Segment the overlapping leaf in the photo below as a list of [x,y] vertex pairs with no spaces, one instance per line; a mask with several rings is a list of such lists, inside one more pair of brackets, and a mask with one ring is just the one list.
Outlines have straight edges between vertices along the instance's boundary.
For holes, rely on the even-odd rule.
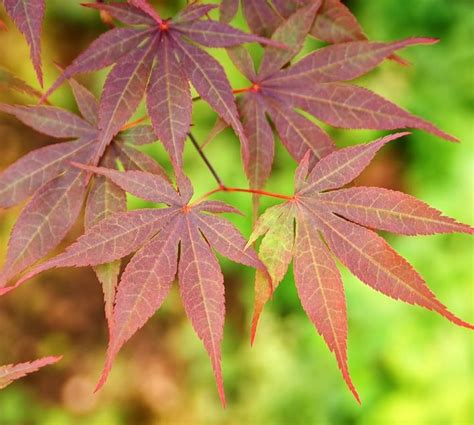
[[0,88],[15,90],[19,92],[38,99],[42,97],[42,93],[37,90],[24,81],[13,74],[12,72],[5,68],[0,66]]
[[[0,275],[0,286],[4,286],[9,280],[47,254],[59,244],[75,222],[87,192],[86,173],[70,166],[71,160],[87,164],[96,157],[99,149],[98,108],[97,101],[89,91],[75,81],[70,81],[74,94],[85,120],[65,110],[50,106],[22,106],[0,105],[0,110],[9,113],[36,130],[55,138],[72,138],[76,140],[49,145],[31,152],[0,173],[0,207],[6,208],[20,203],[32,197],[21,212],[10,238],[6,262]],[[151,126],[139,126],[119,134],[100,157],[101,164],[114,168],[118,159],[128,169],[139,169],[163,174],[161,167],[134,147],[133,140],[138,144],[149,143],[156,139]],[[91,189],[87,198],[85,224],[87,228],[113,213],[126,209],[125,192],[100,176],[91,180]],[[120,263],[95,269],[104,289],[107,315],[110,316]]]
[[[355,17],[345,5],[339,0],[262,0],[242,0],[242,4],[244,15],[251,30],[256,34],[271,36],[279,26],[295,12],[300,8],[312,3],[319,3],[320,5],[316,18],[310,29],[310,34],[319,39],[332,44],[360,40],[367,40],[360,25]],[[233,0],[234,11],[239,0]],[[226,19],[230,20],[231,14]]]
[[47,357],[30,362],[27,362],[19,364],[13,365],[0,366],[0,389],[5,388],[13,382],[48,365],[53,364],[61,360],[61,357]]
[[[435,39],[415,38],[389,43],[358,41],[336,44],[316,50],[290,66],[285,66],[301,49],[305,37],[311,29],[321,3],[316,1],[298,9],[273,32],[272,40],[286,42],[291,48],[284,50],[266,46],[259,72],[255,72],[250,55],[241,47],[229,51],[230,57],[243,74],[251,81],[252,85],[242,96],[240,112],[249,142],[249,150],[254,160],[245,166],[252,187],[261,187],[270,174],[273,160],[273,135],[271,127],[266,121],[266,115],[272,121],[281,140],[292,156],[299,162],[307,150],[311,151],[312,163],[334,150],[335,146],[327,134],[316,124],[296,111],[302,110],[335,127],[377,129],[419,128],[451,141],[457,140],[430,123],[413,115],[367,89],[346,83],[370,71],[399,49],[418,44],[433,44]],[[264,2],[254,2],[260,7]]]
[[[249,244],[264,234],[260,249],[260,257],[267,266],[275,289],[283,278],[292,259],[296,286],[303,308],[335,356],[344,378],[355,397],[359,398],[350,378],[347,363],[347,317],[343,285],[340,275],[330,251],[356,276],[366,284],[390,297],[437,312],[455,324],[473,329],[473,325],[465,322],[453,314],[435,297],[422,278],[407,261],[398,255],[372,228],[408,235],[461,232],[473,235],[474,229],[443,215],[423,202],[403,193],[377,188],[356,187],[339,189],[357,177],[386,143],[408,133],[398,133],[365,145],[360,145],[335,151],[319,161],[309,173],[309,154],[301,161],[295,176],[295,195],[291,201],[268,209],[257,222]],[[271,297],[271,290],[256,276],[256,298],[252,337],[264,305]]]
[[99,118],[100,138],[103,149],[135,111],[146,91],[148,109],[156,134],[165,146],[175,166],[181,169],[183,147],[191,122],[192,108],[189,81],[201,95],[235,131],[241,140],[243,159],[248,160],[247,142],[238,115],[231,88],[224,71],[220,64],[202,49],[189,42],[194,42],[207,47],[229,47],[248,42],[273,43],[259,36],[246,34],[224,23],[199,19],[216,6],[191,4],[174,19],[163,20],[146,1],[135,1],[128,4],[116,3],[87,5],[107,12],[112,16],[131,26],[126,28],[115,28],[101,36],[68,67],[48,92],[47,96],[66,79],[78,73],[93,71],[115,64],[106,81],[100,104]]
[[[245,249],[246,242],[238,230],[228,221],[211,213],[232,212],[236,210],[223,203],[206,201],[194,205],[189,203],[192,193],[191,185],[184,176],[180,176],[179,194],[163,176],[136,171],[119,172],[111,169],[81,166],[82,168],[106,177],[119,187],[137,196],[153,201],[168,204],[167,208],[138,210],[114,214],[93,226],[62,254],[46,262],[29,273],[14,286],[19,285],[39,272],[55,267],[74,266],[97,266],[115,261],[133,252],[137,251],[124,271],[118,288],[111,329],[106,364],[98,386],[102,386],[108,375],[114,359],[121,347],[136,331],[142,327],[161,305],[169,290],[177,272],[180,291],[186,313],[210,356],[221,400],[225,404],[221,367],[221,345],[225,314],[223,276],[211,247],[232,260],[255,268],[267,278],[267,285],[271,285],[265,266],[260,261],[252,248]],[[11,288],[4,289],[3,293],[8,292]],[[180,253],[178,262],[178,248]]]
[[[3,0],[5,10],[25,37],[30,47],[30,55],[40,84],[43,85],[43,78],[41,66],[41,29],[45,11],[45,0]],[[2,23],[0,22],[0,28]]]

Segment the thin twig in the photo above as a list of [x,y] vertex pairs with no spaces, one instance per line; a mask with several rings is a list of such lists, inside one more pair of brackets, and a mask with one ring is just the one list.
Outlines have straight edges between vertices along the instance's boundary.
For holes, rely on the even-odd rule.
[[192,133],[190,132],[189,131],[188,135],[193,145],[204,162],[220,187],[224,187],[223,181],[222,180],[219,176],[214,168],[202,150],[199,144]]

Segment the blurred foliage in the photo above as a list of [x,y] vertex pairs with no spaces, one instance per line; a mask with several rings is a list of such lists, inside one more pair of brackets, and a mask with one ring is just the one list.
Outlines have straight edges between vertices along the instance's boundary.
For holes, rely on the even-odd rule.
[[[223,260],[226,283],[227,311],[223,361],[229,408],[220,407],[206,353],[185,318],[176,288],[158,314],[127,344],[116,363],[107,385],[98,395],[92,392],[103,362],[107,337],[100,287],[89,269],[51,271],[0,301],[0,364],[51,354],[65,354],[63,361],[0,392],[0,425],[128,425],[169,424],[330,425],[474,424],[474,348],[472,335],[429,312],[389,300],[366,287],[344,271],[349,313],[349,359],[353,377],[363,400],[359,407],[346,389],[333,358],[301,310],[290,272],[263,315],[254,348],[249,347],[249,324],[252,305],[252,272]],[[473,220],[474,9],[471,0],[398,0],[370,1],[354,0],[347,2],[359,18],[371,39],[388,40],[420,35],[441,38],[439,45],[413,48],[402,54],[414,64],[406,68],[389,61],[359,82],[436,123],[462,140],[460,145],[450,144],[418,131],[384,150],[357,183],[400,189],[417,196],[450,215],[471,224]],[[391,244],[417,268],[442,301],[466,320],[474,321],[473,256],[472,242],[465,235],[444,235],[427,238],[388,237]],[[105,29],[96,12],[81,7],[76,0],[49,0],[43,42],[47,86],[58,76],[52,62],[67,64]],[[4,115],[0,119],[0,170],[30,150],[50,142],[46,139]],[[228,129],[205,149],[226,183],[245,187],[246,181],[238,165],[239,143]],[[11,30],[0,34],[0,63],[35,85],[35,79],[24,40],[1,10],[0,14]],[[269,189],[290,194],[295,165],[280,145]],[[185,147],[185,165],[199,195],[215,186],[212,178],[190,146]],[[194,112],[195,134],[203,141],[214,123],[215,115],[206,104],[196,103]],[[368,141],[380,135],[373,131],[334,131],[330,132],[340,146]],[[9,231],[20,208],[15,208],[0,214],[0,261],[4,256]],[[225,65],[233,86],[237,88],[248,84],[227,59],[226,51],[212,51]],[[77,109],[67,85],[52,96],[51,102],[73,110]],[[250,200],[246,194],[224,194],[220,196],[250,215]],[[106,71],[81,77],[81,81],[99,94]],[[154,2],[172,16],[184,1]],[[157,144],[145,149],[164,165],[167,161],[163,149]],[[23,102],[31,101],[17,94],[0,91],[0,101]],[[251,227],[248,218],[235,218],[235,222],[247,236]],[[70,243],[83,229],[79,223],[64,244]],[[320,45],[309,39],[305,52]],[[141,207],[141,200],[130,199],[130,207]],[[256,58],[262,53],[258,46],[251,46]],[[240,14],[235,24],[245,28]],[[273,203],[265,199],[263,208]]]

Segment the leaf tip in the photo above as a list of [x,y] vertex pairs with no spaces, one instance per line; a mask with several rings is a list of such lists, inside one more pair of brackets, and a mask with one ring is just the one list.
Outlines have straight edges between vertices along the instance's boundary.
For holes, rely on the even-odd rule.
[[344,379],[348,388],[356,400],[359,405],[361,405],[362,404],[361,399],[352,381],[352,379],[349,373],[348,367],[347,364],[347,360],[338,359],[339,365],[340,368]]

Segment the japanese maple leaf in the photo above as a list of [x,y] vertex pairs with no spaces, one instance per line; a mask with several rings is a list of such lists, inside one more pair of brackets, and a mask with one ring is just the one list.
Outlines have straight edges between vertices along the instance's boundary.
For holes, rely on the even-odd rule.
[[166,148],[174,165],[181,168],[183,147],[191,124],[192,104],[189,82],[193,85],[200,95],[235,131],[241,140],[243,159],[248,162],[247,144],[238,115],[230,84],[221,65],[205,51],[191,42],[208,47],[229,47],[248,42],[276,43],[258,36],[246,34],[223,23],[200,19],[216,5],[190,5],[174,19],[163,19],[143,0],[129,5],[120,3],[100,4],[87,4],[87,6],[103,10],[129,26],[110,30],[96,40],[66,68],[62,75],[53,85],[46,96],[54,90],[67,78],[79,73],[94,71],[115,64],[106,81],[100,102],[99,121],[101,149],[97,152],[100,154],[109,141],[120,129],[136,110],[145,92],[148,110],[155,132]]
[[39,99],[42,97],[42,93],[31,86],[23,80],[14,75],[11,71],[1,66],[0,67],[0,88],[5,89],[15,90],[23,94]]
[[[319,8],[316,18],[310,29],[310,33],[315,37],[331,44],[366,39],[362,29],[355,17],[345,5],[339,0],[246,0],[242,0],[242,7],[245,18],[252,32],[264,36],[270,37],[279,26],[292,14],[298,9],[311,3],[316,4]],[[227,23],[234,17],[237,11],[239,0],[224,0],[221,5],[221,19]]]
[[41,368],[48,365],[53,364],[61,360],[61,357],[46,357],[31,362],[27,362],[19,364],[13,365],[0,366],[0,389],[4,388],[11,384],[12,382],[21,378],[31,373],[35,372]]
[[121,172],[105,168],[80,166],[84,169],[109,178],[113,183],[136,196],[155,202],[168,204],[166,208],[137,210],[115,214],[101,221],[90,229],[63,253],[32,270],[13,287],[4,288],[0,295],[8,292],[38,273],[53,267],[80,266],[96,266],[117,260],[133,252],[137,251],[125,269],[118,287],[110,333],[110,340],[105,367],[97,388],[103,385],[108,375],[115,357],[122,346],[136,331],[142,327],[161,305],[178,273],[179,287],[185,310],[197,334],[201,338],[210,357],[222,403],[225,404],[221,365],[221,345],[225,313],[223,276],[211,247],[232,260],[258,269],[271,287],[267,270],[252,248],[245,249],[246,241],[233,224],[214,213],[239,212],[222,202],[206,201],[195,204],[189,203],[193,193],[190,183],[184,176],[179,177],[179,193],[160,175],[135,171]]
[[[473,234],[474,228],[457,222],[419,200],[403,193],[375,187],[361,187],[341,188],[356,178],[386,143],[408,133],[399,133],[368,144],[338,150],[321,159],[308,175],[309,155],[305,156],[298,167],[295,177],[295,194],[292,200],[269,209],[260,217],[250,238],[249,245],[264,234],[259,251],[260,257],[267,267],[275,289],[284,276],[292,259],[295,283],[302,306],[336,358],[344,379],[358,401],[359,397],[350,378],[347,363],[347,314],[342,280],[331,252],[359,279],[376,290],[390,297],[437,312],[455,324],[473,329],[472,325],[461,320],[452,313],[435,297],[422,278],[407,261],[397,254],[372,228],[405,235],[422,235],[457,232]],[[255,335],[256,326],[264,305],[271,297],[271,290],[263,284],[262,277],[257,271],[255,307],[252,329],[252,340]]]
[[457,140],[440,130],[432,124],[413,115],[367,89],[346,83],[370,71],[397,50],[416,44],[433,44],[436,40],[424,38],[413,38],[389,43],[362,41],[347,42],[324,47],[309,54],[289,67],[285,66],[300,50],[313,21],[318,6],[317,2],[299,9],[274,31],[273,40],[286,40],[291,49],[276,49],[267,45],[258,74],[248,53],[244,48],[229,49],[229,55],[241,72],[252,82],[252,86],[241,96],[240,109],[245,132],[249,140],[249,151],[253,160],[246,164],[246,172],[253,187],[262,187],[270,174],[274,155],[273,133],[267,117],[272,121],[282,142],[295,160],[300,161],[309,148],[313,157],[312,163],[334,150],[335,146],[327,134],[316,124],[295,110],[300,109],[334,127],[343,128],[387,130],[401,128],[419,128],[451,141]]
[[[30,47],[30,56],[37,75],[38,80],[43,87],[43,78],[41,66],[41,29],[45,11],[45,0],[2,0],[7,13],[25,37]],[[0,29],[3,23],[0,20]]]
[[[93,160],[99,148],[98,105],[94,95],[72,79],[71,84],[78,105],[84,119],[65,110],[51,106],[15,106],[0,104],[0,111],[10,113],[27,125],[54,138],[71,138],[75,140],[50,145],[31,152],[0,173],[0,207],[7,208],[31,198],[22,211],[12,231],[9,243],[6,261],[0,274],[0,286],[4,286],[8,281],[54,249],[61,242],[76,220],[87,194],[85,214],[85,227],[89,228],[108,215],[126,209],[125,192],[101,176],[94,178],[87,184],[86,172],[69,165],[72,160],[87,163]],[[157,163],[136,149],[136,145],[153,142],[156,138],[151,126],[139,126],[118,134],[101,157],[101,164],[114,168],[118,159],[126,169],[140,169],[163,174],[164,172]],[[110,317],[120,263],[95,268],[103,287],[106,303],[106,315]]]

